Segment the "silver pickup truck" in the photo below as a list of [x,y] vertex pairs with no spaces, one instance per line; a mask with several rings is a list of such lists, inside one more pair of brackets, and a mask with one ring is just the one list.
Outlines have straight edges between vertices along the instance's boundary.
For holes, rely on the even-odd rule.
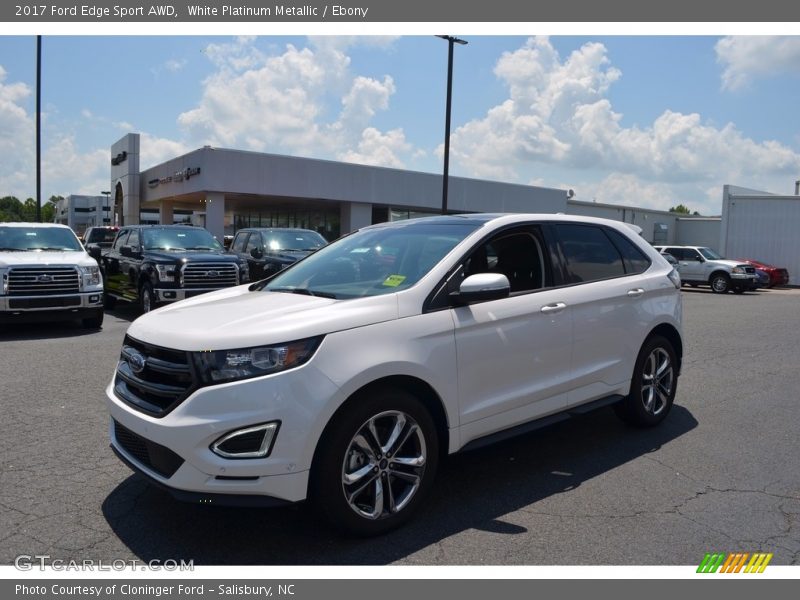
[[708,247],[694,246],[659,246],[654,247],[660,252],[672,255],[678,262],[677,268],[682,282],[693,286],[702,285],[710,285],[713,292],[723,294],[730,290],[738,294],[757,288],[755,268],[751,265],[738,261],[725,259]]

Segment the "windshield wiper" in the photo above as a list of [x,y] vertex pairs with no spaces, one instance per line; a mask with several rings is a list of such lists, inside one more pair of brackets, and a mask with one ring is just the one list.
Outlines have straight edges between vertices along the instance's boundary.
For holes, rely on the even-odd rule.
[[145,250],[157,250],[176,251],[185,251],[185,249],[184,248],[176,247],[166,247],[163,246],[159,247],[146,247]]
[[71,248],[61,247],[30,247],[26,249],[28,250],[32,250],[51,251],[75,251],[75,250]]
[[336,299],[336,295],[327,292],[317,291],[313,291],[307,288],[278,287],[276,288],[271,288],[267,291],[282,292],[298,294],[325,298]]
[[21,248],[5,247],[0,247],[0,251],[6,251],[10,252],[15,251],[24,251],[26,250]]
[[186,250],[215,250],[218,249],[213,247],[207,246],[195,246],[193,247],[187,247]]

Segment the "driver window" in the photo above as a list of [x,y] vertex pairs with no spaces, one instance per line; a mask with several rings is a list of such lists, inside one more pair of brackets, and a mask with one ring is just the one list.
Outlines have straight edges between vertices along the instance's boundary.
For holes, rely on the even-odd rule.
[[262,250],[261,238],[260,234],[256,233],[251,233],[246,246],[245,251],[246,254],[250,254],[254,249]]
[[530,228],[524,231],[514,230],[499,234],[477,248],[467,259],[464,264],[464,277],[479,273],[501,273],[509,279],[511,293],[529,291],[546,287],[546,276],[544,247],[538,236]]

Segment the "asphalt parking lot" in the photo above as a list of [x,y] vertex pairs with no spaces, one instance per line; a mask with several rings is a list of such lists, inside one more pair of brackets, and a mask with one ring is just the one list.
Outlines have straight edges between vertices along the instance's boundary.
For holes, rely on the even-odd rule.
[[800,322],[800,290],[774,290],[721,297],[703,289],[683,291],[685,358],[674,410],[662,427],[646,431],[627,428],[609,408],[483,449],[450,457],[443,465],[430,503],[409,526],[378,539],[340,539],[303,505],[269,510],[220,508],[182,504],[134,476],[109,450],[103,391],[112,374],[124,332],[136,313],[127,307],[108,313],[102,332],[86,333],[73,324],[14,326],[0,330],[0,561],[10,565],[19,554],[45,554],[59,560],[193,559],[196,564],[262,564],[567,565],[698,564],[706,551],[773,552],[772,564],[800,564],[800,365],[796,346]]

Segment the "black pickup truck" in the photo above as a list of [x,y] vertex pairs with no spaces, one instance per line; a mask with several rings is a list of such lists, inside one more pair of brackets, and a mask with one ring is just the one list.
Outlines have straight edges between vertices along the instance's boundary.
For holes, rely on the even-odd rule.
[[143,312],[149,312],[159,304],[177,301],[211,291],[248,282],[249,278],[247,262],[233,254],[226,252],[220,243],[204,228],[179,225],[134,225],[120,228],[110,249],[100,257],[105,282],[104,295],[106,308],[112,308],[118,299],[139,303]]

